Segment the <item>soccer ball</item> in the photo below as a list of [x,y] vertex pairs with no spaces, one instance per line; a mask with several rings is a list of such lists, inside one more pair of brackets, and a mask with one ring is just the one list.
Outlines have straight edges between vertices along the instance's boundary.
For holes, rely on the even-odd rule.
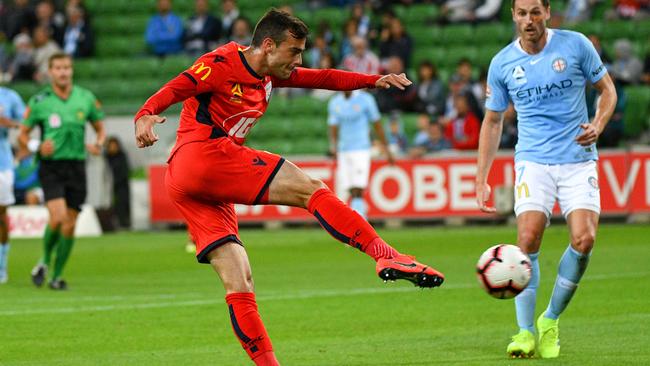
[[480,257],[477,264],[477,277],[479,282],[489,295],[501,299],[507,299],[512,298],[525,289],[529,282],[531,277],[531,264],[530,260],[517,246],[506,244],[498,244],[487,249]]

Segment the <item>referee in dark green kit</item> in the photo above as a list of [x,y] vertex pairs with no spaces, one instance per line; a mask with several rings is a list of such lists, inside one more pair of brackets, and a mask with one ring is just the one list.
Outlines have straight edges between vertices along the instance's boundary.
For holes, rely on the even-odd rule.
[[[95,155],[100,154],[105,138],[105,132],[102,120],[105,116],[97,99],[91,92],[72,83],[73,69],[72,59],[68,54],[58,53],[50,57],[48,67],[50,85],[32,97],[29,101],[25,117],[20,129],[19,142],[33,152],[37,152],[41,162],[39,176],[49,214],[49,221],[44,234],[43,243],[44,255],[32,271],[32,281],[38,287],[42,286],[52,259],[52,254],[56,249],[56,256],[49,286],[56,290],[65,290],[68,286],[62,278],[63,270],[71,252],[74,240],[74,232],[77,217],[86,198],[86,171],[85,166],[86,150]],[[90,122],[96,133],[96,143],[92,145],[85,145],[85,122]],[[41,129],[41,140],[30,140],[30,131],[37,126]]]

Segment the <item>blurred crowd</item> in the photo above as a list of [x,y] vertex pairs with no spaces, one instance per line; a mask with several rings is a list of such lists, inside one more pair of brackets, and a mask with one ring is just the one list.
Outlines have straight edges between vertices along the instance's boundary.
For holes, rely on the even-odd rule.
[[[365,73],[405,73],[415,83],[404,92],[392,89],[373,92],[381,111],[390,121],[391,138],[400,153],[414,156],[441,149],[475,149],[478,144],[478,133],[484,112],[486,69],[477,67],[469,58],[461,59],[453,70],[445,69],[445,75],[440,75],[436,60],[419,60],[415,66],[412,55],[416,46],[408,30],[409,26],[396,14],[395,5],[409,6],[414,3],[427,3],[439,8],[436,17],[424,18],[424,25],[439,26],[456,23],[473,24],[484,22],[498,21],[504,0],[437,0],[427,1],[405,0],[397,1],[375,0],[356,1],[344,0],[308,0],[298,6],[316,13],[323,7],[336,6],[348,14],[340,29],[335,29],[326,18],[313,25],[304,58],[305,66],[313,68],[338,68]],[[60,49],[76,58],[94,56],[95,39],[91,18],[82,0],[0,1],[0,64],[0,81],[27,80],[46,82],[47,58]],[[236,0],[209,1],[195,0],[193,12],[184,19],[175,13],[173,0],[156,0],[156,7],[143,32],[150,53],[160,57],[177,54],[184,54],[195,57],[231,40],[245,45],[250,43],[255,19],[247,18],[239,8]],[[619,98],[616,113],[601,140],[601,146],[617,146],[623,135],[626,85],[650,84],[650,55],[636,54],[634,44],[626,38],[615,41],[611,55],[604,50],[597,34],[588,34],[616,82]],[[593,7],[599,0],[566,0],[563,12],[555,12],[550,22],[551,28],[560,28],[593,19]],[[650,0],[615,0],[605,15],[606,19],[644,19],[649,17]],[[516,142],[516,115],[509,111],[502,141],[503,148],[511,148]],[[419,114],[417,136],[405,137],[400,116],[403,112]],[[588,90],[589,111],[593,115],[597,101],[595,91]],[[315,98],[326,99],[333,93],[317,89],[313,94]],[[293,14],[293,7],[284,5],[280,9]],[[290,96],[302,91],[283,91]]]
[[61,51],[71,55],[75,58],[90,57],[94,54],[95,42],[95,37],[87,11],[82,0],[68,0],[61,4],[51,0],[45,0],[33,2],[26,0],[14,0],[12,1],[0,1],[0,82],[10,82],[16,80],[32,80],[42,83],[47,82],[47,61],[51,55]]

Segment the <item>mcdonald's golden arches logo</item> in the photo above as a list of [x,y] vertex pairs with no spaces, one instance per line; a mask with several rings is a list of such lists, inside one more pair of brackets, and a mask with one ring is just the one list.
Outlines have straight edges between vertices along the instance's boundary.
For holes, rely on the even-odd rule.
[[205,66],[204,62],[198,62],[190,67],[190,70],[194,72],[194,74],[199,75],[204,72],[204,75],[200,78],[203,82],[211,73],[211,67],[207,66]]
[[525,198],[526,198],[530,197],[529,189],[527,184],[525,182],[516,186],[517,194],[517,198],[520,199],[522,198],[522,193],[523,193]]

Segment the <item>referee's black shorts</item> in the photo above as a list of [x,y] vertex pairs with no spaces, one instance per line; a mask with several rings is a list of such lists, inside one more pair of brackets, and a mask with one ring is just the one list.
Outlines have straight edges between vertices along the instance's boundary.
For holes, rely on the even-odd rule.
[[85,201],[87,193],[86,182],[86,174],[85,161],[81,160],[40,160],[39,177],[44,194],[45,202],[59,198],[65,198],[67,207],[80,211],[81,206]]

